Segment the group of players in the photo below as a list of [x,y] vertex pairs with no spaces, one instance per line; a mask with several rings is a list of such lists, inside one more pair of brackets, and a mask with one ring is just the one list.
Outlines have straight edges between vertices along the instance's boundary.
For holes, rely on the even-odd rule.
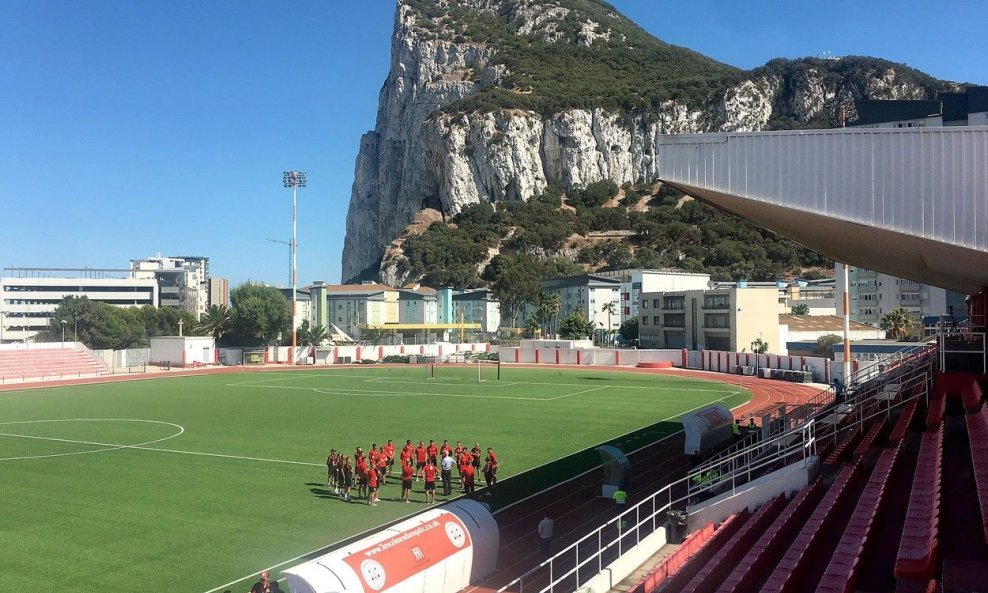
[[380,487],[386,484],[388,479],[394,476],[394,466],[397,458],[400,464],[399,471],[402,488],[401,500],[409,504],[413,481],[424,481],[424,489],[427,503],[434,503],[437,480],[441,483],[445,497],[452,494],[452,468],[456,466],[461,490],[468,495],[474,493],[477,476],[482,473],[487,487],[493,487],[497,482],[498,460],[496,454],[490,446],[486,450],[486,457],[478,442],[473,448],[464,447],[459,440],[453,448],[446,439],[440,446],[430,439],[428,446],[421,440],[416,448],[409,438],[399,453],[390,438],[381,448],[375,442],[366,454],[361,447],[357,447],[352,457],[332,448],[327,458],[327,486],[349,503],[352,499],[352,490],[356,486],[356,498],[365,498],[370,506],[377,506]]

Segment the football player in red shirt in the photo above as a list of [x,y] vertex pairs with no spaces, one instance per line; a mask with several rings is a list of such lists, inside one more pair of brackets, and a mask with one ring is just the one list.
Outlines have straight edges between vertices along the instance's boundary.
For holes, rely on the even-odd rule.
[[425,484],[425,492],[427,504],[433,504],[435,501],[435,492],[436,478],[438,474],[437,468],[431,459],[428,459],[423,469]]
[[463,479],[464,491],[467,495],[473,494],[475,489],[475,473],[472,465],[469,464],[464,467]]
[[402,493],[401,498],[406,503],[410,503],[410,496],[414,472],[410,459],[408,462],[402,462],[401,474],[402,486]]
[[378,473],[376,468],[370,467],[367,471],[368,497],[368,506],[376,506],[377,502],[379,483]]
[[438,464],[437,463],[438,448],[435,443],[431,438],[429,444],[427,448],[427,456],[429,461],[434,465]]
[[423,441],[420,441],[419,446],[415,449],[416,465],[416,482],[421,477],[423,469],[427,460],[427,450]]
[[395,457],[395,447],[391,439],[389,439],[383,449],[385,455],[387,460],[387,466],[388,476],[392,475],[392,473]]

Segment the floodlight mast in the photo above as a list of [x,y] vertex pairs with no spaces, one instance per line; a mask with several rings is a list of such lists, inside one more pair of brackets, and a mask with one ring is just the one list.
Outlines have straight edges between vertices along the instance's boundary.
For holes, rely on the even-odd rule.
[[291,282],[292,286],[292,318],[291,322],[292,334],[292,347],[289,353],[289,364],[294,364],[295,350],[297,346],[297,333],[295,323],[297,311],[297,274],[296,270],[297,246],[297,188],[306,188],[306,173],[298,171],[284,171],[283,176],[283,184],[285,188],[291,188],[293,197],[292,204],[292,242],[291,246],[292,256]]

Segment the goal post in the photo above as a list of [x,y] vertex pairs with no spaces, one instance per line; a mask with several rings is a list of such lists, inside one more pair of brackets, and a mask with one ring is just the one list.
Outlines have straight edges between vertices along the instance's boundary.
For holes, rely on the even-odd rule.
[[500,380],[500,361],[470,358],[459,361],[441,362],[437,360],[427,364],[426,377],[432,379],[456,381],[483,382]]

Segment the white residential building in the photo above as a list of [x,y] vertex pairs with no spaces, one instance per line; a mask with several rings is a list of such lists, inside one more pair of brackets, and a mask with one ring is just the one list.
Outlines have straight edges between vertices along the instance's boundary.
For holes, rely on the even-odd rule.
[[439,306],[436,290],[416,283],[408,285],[398,291],[399,306],[398,312],[400,324],[439,324]]
[[485,288],[480,288],[453,292],[452,298],[453,318],[449,323],[475,323],[480,324],[480,331],[486,333],[493,333],[497,331],[501,323],[500,310],[500,304],[494,297],[490,290]]
[[[540,283],[543,294],[558,294],[560,305],[558,316],[560,320],[575,312],[581,312],[599,330],[617,330],[621,323],[620,303],[621,279],[591,274],[545,280]],[[614,313],[609,313],[605,308],[609,303]],[[532,313],[528,311],[526,316]]]
[[[39,332],[48,328],[50,318],[65,297],[82,297],[120,307],[157,306],[159,298],[158,283],[154,278],[132,278],[128,269],[62,268],[5,268],[0,283],[0,342],[16,342],[30,340]],[[75,327],[66,327],[69,332],[73,331]]]
[[165,257],[159,255],[149,258],[131,260],[131,273],[133,278],[144,279],[155,279],[158,283],[160,300],[157,306],[181,309],[190,312],[198,318],[204,314],[209,304],[209,258],[198,256]]

